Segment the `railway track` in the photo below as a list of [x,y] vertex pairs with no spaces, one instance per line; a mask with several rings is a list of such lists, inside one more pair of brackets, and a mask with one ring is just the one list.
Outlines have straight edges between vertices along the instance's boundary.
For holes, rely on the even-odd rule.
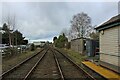
[[58,72],[60,72],[55,61],[53,53],[52,54],[51,50],[49,50],[42,60],[41,59],[41,63],[40,61],[39,63],[35,69],[36,70],[33,70],[31,74],[28,78],[28,80],[31,79],[29,80],[34,79],[40,79],[38,80],[43,79],[53,79],[51,80],[56,79],[62,80],[60,79],[62,79],[60,73]]
[[11,80],[15,79],[18,80],[25,79],[29,72],[32,70],[33,66],[37,65],[36,64],[37,61],[38,63],[39,58],[41,58],[46,54],[47,50],[44,49],[42,50],[38,53],[34,55],[29,58],[28,58],[22,62],[18,64],[9,70],[5,72],[1,75],[0,76],[1,78],[2,76],[2,80]]
[[61,75],[63,80],[75,80],[73,79],[77,80],[75,79],[80,80],[87,80],[85,79],[93,80],[97,80],[89,74],[79,66],[75,63],[68,57],[59,51],[60,50],[54,49],[53,53],[54,51],[54,55],[56,59],[56,63],[57,63],[60,70]]
[[3,80],[14,80],[12,79],[19,80],[25,80],[42,79],[52,79],[67,80],[71,80],[75,79],[80,80],[87,79],[91,80],[95,80],[95,79],[81,68],[76,64],[69,58],[59,51],[55,49],[50,48],[48,49],[42,50],[38,53],[31,57],[25,60],[14,67],[1,75],[2,79]]

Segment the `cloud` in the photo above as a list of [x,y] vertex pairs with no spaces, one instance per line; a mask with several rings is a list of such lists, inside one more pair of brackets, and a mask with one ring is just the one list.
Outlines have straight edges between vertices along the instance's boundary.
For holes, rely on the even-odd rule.
[[73,2],[75,3],[67,3],[69,7],[71,10],[70,14],[71,12],[73,16],[75,14],[76,14],[80,12],[84,12],[88,14],[88,17],[89,15],[92,19],[92,23],[93,25],[97,25],[104,21],[105,20],[117,14],[118,12],[118,7],[117,9],[118,3],[114,2],[83,2],[79,3]]
[[3,18],[2,22],[4,22],[7,15],[9,14],[12,16],[16,15],[16,29],[17,29],[23,33],[25,37],[26,37],[33,40],[46,39],[51,39],[55,36],[56,36],[65,28],[69,28],[70,26],[70,21],[72,18],[72,16],[78,13],[83,12],[87,13],[92,19],[92,23],[93,25],[97,25],[101,23],[105,20],[109,18],[118,13],[118,9],[117,2],[16,2],[12,3],[12,2],[10,3],[3,3],[2,7]]

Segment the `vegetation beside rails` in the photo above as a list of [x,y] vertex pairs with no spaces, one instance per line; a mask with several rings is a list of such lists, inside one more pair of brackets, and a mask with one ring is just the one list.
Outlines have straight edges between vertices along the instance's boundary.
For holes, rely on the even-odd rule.
[[83,55],[82,55],[79,53],[69,49],[63,48],[65,49],[62,49],[64,52],[65,53],[73,60],[78,64],[80,65],[82,61],[86,59],[88,57]]
[[19,55],[8,57],[10,58],[3,58],[2,61],[2,71],[3,69],[2,73],[3,72],[9,69],[17,64],[21,62],[27,58],[35,54],[41,50],[39,49],[34,50],[36,51],[31,51],[29,50],[25,52],[21,53],[17,54]]

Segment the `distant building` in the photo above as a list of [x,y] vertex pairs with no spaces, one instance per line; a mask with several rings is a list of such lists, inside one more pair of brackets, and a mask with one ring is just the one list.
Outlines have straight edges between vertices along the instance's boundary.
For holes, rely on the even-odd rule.
[[32,43],[34,44],[34,45],[38,47],[43,47],[45,45],[45,41],[37,41]]
[[99,31],[100,39],[99,37],[100,45],[100,65],[101,65],[108,68],[120,73],[120,14],[116,16],[111,18],[111,19],[101,25],[96,28],[97,31]]
[[37,42],[33,42],[34,45],[37,46],[41,45],[41,42],[39,41]]
[[96,48],[100,48],[99,47],[98,41],[87,38],[78,38],[71,40],[71,49],[75,51],[80,53],[81,54],[82,54],[93,57],[94,55],[95,57],[95,52]]

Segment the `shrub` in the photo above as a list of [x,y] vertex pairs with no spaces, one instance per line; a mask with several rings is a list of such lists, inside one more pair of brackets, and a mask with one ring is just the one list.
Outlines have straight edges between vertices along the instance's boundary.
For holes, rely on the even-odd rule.
[[31,51],[34,51],[35,49],[35,45],[33,44],[31,44]]

